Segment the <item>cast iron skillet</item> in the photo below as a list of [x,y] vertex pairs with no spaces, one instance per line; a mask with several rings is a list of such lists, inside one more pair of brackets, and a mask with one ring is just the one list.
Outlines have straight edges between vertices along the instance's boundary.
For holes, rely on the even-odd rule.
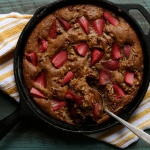
[[128,106],[126,108],[120,116],[123,119],[127,120],[138,106],[142,100],[147,90],[149,84],[150,72],[150,52],[149,54],[150,48],[150,32],[146,36],[143,31],[137,23],[129,14],[129,9],[137,9],[141,12],[150,25],[150,15],[143,6],[136,4],[125,4],[121,5],[112,3],[104,0],[77,0],[73,1],[69,0],[61,0],[52,3],[46,6],[39,8],[24,29],[21,34],[16,47],[14,59],[14,68],[15,78],[17,86],[20,96],[20,101],[19,106],[15,112],[9,116],[0,121],[0,139],[4,137],[9,131],[21,118],[28,117],[35,117],[40,119],[49,124],[49,125],[62,130],[77,133],[82,133],[86,134],[100,132],[108,129],[113,127],[115,125],[119,123],[113,119],[100,125],[88,125],[90,126],[85,125],[83,126],[71,125],[55,119],[47,115],[38,108],[30,96],[30,95],[26,88],[24,83],[22,71],[22,67],[23,53],[25,45],[30,33],[36,25],[38,23],[46,16],[56,10],[64,6],[78,4],[92,4],[103,7],[119,15],[128,21],[137,33],[142,45],[143,50],[144,54],[144,75],[143,82],[137,94],[132,103]]

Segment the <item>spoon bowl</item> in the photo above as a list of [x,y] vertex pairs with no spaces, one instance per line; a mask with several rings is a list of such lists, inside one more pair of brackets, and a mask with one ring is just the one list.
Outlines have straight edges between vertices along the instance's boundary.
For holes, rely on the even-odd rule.
[[133,125],[119,117],[109,110],[105,104],[105,101],[100,93],[99,92],[100,98],[101,96],[103,106],[103,110],[109,115],[115,119],[119,122],[124,126],[126,127],[140,138],[149,144],[150,144],[150,135],[145,132],[142,130]]

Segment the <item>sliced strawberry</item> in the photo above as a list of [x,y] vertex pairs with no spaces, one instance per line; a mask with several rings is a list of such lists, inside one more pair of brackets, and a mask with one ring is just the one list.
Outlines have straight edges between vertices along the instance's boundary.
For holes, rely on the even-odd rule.
[[45,52],[47,50],[48,46],[48,41],[44,39],[39,39],[38,42],[38,51],[41,53]]
[[100,85],[104,85],[110,82],[111,75],[110,72],[109,72],[106,70],[102,69],[101,71],[100,69],[99,79],[99,83]]
[[126,71],[124,81],[125,79],[125,81],[128,85],[132,86],[134,82],[134,73],[129,71]]
[[66,31],[67,31],[71,28],[71,24],[70,23],[66,21],[61,18],[57,18],[59,22],[64,29]]
[[121,98],[125,96],[125,93],[121,87],[116,84],[113,84],[114,93],[115,93],[117,98]]
[[94,105],[93,114],[94,118],[98,118],[99,114],[99,103],[95,103]]
[[33,96],[40,98],[44,98],[45,100],[46,96],[41,93],[41,92],[34,88],[33,87],[30,91],[30,94]]
[[67,60],[68,56],[67,51],[64,50],[62,51],[56,55],[52,58],[52,62],[56,68],[58,68],[62,67]]
[[131,47],[129,45],[125,45],[123,48],[123,51],[126,58],[129,58],[131,51]]
[[87,19],[83,16],[80,18],[79,18],[78,22],[79,24],[82,28],[86,34],[89,34],[90,30],[89,32],[89,24]]
[[78,54],[82,55],[80,56],[85,56],[88,50],[88,47],[86,43],[79,43],[81,44],[77,44],[75,47],[76,51],[77,49]]
[[66,97],[67,98],[73,100],[74,99],[74,95],[76,95],[71,91],[67,91],[65,95]]
[[74,78],[74,73],[71,71],[69,71],[66,75],[62,81],[61,85],[63,86],[72,79]]
[[56,19],[54,19],[51,26],[49,34],[49,37],[52,39],[56,39],[57,37],[57,30]]
[[103,33],[103,28],[104,30],[105,23],[104,19],[97,19],[98,20],[94,20],[92,23],[93,27],[95,31],[99,36]]
[[111,16],[113,15],[108,12],[106,10],[104,13],[104,18],[110,23],[115,26],[118,25],[119,22],[118,21],[115,17]]
[[76,103],[76,104],[80,105],[82,102],[82,97],[78,96],[79,95],[74,95],[74,99]]
[[103,52],[100,51],[96,49],[94,49],[91,54],[91,62],[90,66],[92,67],[95,63],[99,62],[103,56]]
[[67,98],[74,101],[76,104],[80,105],[82,102],[82,97],[81,97],[77,95],[73,92],[71,91],[67,91],[65,95],[66,97]]
[[59,100],[55,99],[52,99],[51,102],[52,106],[52,110],[55,111],[56,111],[65,106],[66,106],[66,101]]
[[37,56],[35,52],[30,52],[32,53],[26,53],[25,55],[27,60],[35,66],[37,66]]
[[117,70],[119,67],[119,61],[117,60],[109,60],[105,61],[101,63],[104,68],[105,66],[105,68],[110,70],[113,71]]
[[44,70],[43,70],[36,76],[35,81],[37,83],[43,87],[46,87],[46,75]]
[[115,41],[112,46],[112,48],[111,55],[113,59],[117,59],[121,58],[121,55],[119,47],[117,43]]

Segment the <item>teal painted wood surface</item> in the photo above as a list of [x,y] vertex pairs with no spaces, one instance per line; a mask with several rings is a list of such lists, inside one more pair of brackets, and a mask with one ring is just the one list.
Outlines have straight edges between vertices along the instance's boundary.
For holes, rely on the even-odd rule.
[[[101,149],[106,150],[110,150],[119,149],[103,142],[94,139],[81,135],[72,134],[60,131],[52,128],[40,121],[34,119],[30,120],[26,119],[27,120],[22,120],[17,126],[8,133],[6,137],[0,141],[0,150],[58,150],[56,149],[65,150],[99,150]],[[24,14],[24,13],[29,14],[33,14],[37,8],[43,5],[45,5],[55,0],[0,0],[0,14],[4,13],[17,12]],[[11,101],[10,101],[5,97],[1,95],[0,96],[0,119],[1,119],[13,112],[17,106],[17,104],[16,104]],[[120,3],[124,4],[129,3],[135,3],[143,5],[150,13],[150,0],[127,0],[123,1],[119,0],[109,0],[115,3]],[[131,11],[131,14],[136,18],[143,29],[146,33],[148,33],[150,25],[144,20],[141,14],[140,13],[139,15],[137,11]],[[139,141],[129,146],[127,149],[132,150],[130,149],[143,150],[150,149],[150,146],[141,140],[137,140]],[[150,134],[150,130],[146,130],[146,132]]]

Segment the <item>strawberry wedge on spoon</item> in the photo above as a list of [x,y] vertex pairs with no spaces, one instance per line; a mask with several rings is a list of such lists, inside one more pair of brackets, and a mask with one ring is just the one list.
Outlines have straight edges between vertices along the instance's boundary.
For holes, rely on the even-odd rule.
[[94,104],[93,115],[95,119],[99,117],[99,103],[96,103]]

